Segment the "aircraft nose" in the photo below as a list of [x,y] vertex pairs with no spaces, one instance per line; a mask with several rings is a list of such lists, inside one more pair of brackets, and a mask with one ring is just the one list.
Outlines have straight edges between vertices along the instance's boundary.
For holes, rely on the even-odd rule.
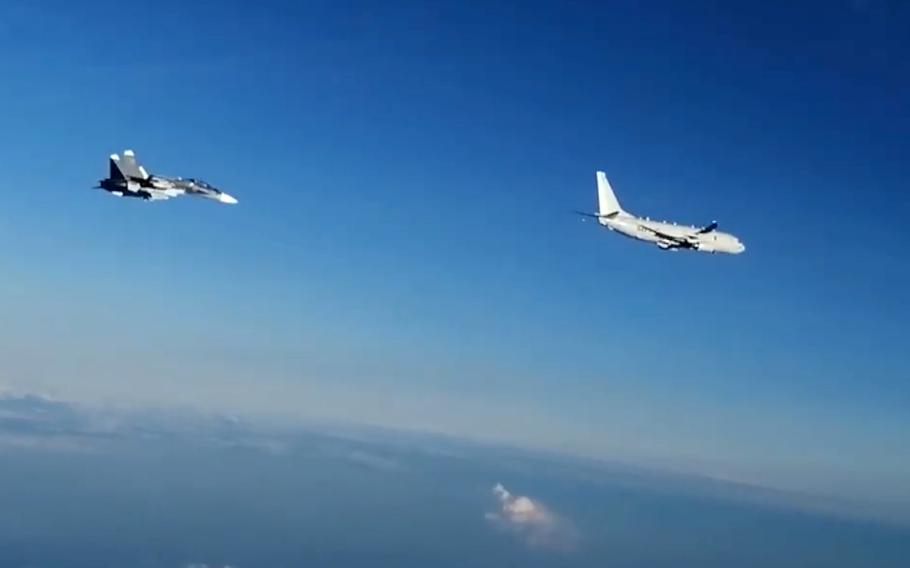
[[232,196],[226,193],[220,193],[218,200],[223,203],[228,204],[237,204],[238,200]]
[[737,242],[735,246],[735,252],[738,254],[744,252],[746,248],[744,244],[742,242],[738,241]]

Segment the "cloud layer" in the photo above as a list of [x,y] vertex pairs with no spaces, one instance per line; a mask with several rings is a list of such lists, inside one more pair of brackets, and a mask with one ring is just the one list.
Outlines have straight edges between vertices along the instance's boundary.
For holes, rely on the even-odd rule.
[[574,526],[566,519],[555,514],[540,502],[526,496],[514,495],[501,484],[497,483],[492,490],[498,506],[497,510],[486,514],[485,518],[498,529],[509,532],[526,542],[529,546],[552,549],[567,550],[574,548],[577,540],[577,535]]

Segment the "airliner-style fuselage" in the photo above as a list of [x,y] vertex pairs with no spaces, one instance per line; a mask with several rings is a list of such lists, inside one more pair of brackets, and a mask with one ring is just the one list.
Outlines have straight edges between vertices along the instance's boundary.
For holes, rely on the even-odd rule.
[[582,214],[587,216],[596,218],[601,225],[609,229],[635,239],[653,243],[665,250],[690,249],[704,252],[738,254],[744,251],[745,247],[739,239],[731,234],[717,230],[717,222],[703,227],[697,227],[652,220],[635,216],[623,210],[620,206],[604,173],[599,171],[596,175],[597,179],[599,208],[597,214]]

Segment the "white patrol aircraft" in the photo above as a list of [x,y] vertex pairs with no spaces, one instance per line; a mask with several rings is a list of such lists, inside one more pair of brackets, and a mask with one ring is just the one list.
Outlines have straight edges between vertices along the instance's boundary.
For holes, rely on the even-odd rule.
[[582,216],[595,218],[604,227],[635,239],[653,243],[664,250],[690,249],[704,252],[738,254],[745,250],[744,244],[736,237],[731,234],[718,231],[716,221],[704,227],[689,226],[634,216],[622,209],[614,193],[604,172],[598,171],[596,175],[598,194],[598,212],[594,214],[579,212]]

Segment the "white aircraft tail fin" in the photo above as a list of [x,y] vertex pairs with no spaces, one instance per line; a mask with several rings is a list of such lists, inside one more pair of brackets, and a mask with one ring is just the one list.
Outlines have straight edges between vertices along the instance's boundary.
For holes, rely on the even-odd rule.
[[120,169],[127,178],[137,179],[148,179],[149,175],[145,170],[136,160],[133,150],[126,149],[123,153],[122,158],[119,162]]
[[136,161],[134,152],[131,150],[125,150],[122,155],[114,154],[110,154],[110,178],[117,180],[144,180],[149,178],[149,175],[143,167]]
[[117,154],[111,154],[109,158],[109,178],[113,180],[125,180],[126,178],[120,168],[119,164],[121,157]]
[[596,174],[598,194],[598,215],[603,217],[617,214],[623,212],[606,176],[603,171],[597,171]]

